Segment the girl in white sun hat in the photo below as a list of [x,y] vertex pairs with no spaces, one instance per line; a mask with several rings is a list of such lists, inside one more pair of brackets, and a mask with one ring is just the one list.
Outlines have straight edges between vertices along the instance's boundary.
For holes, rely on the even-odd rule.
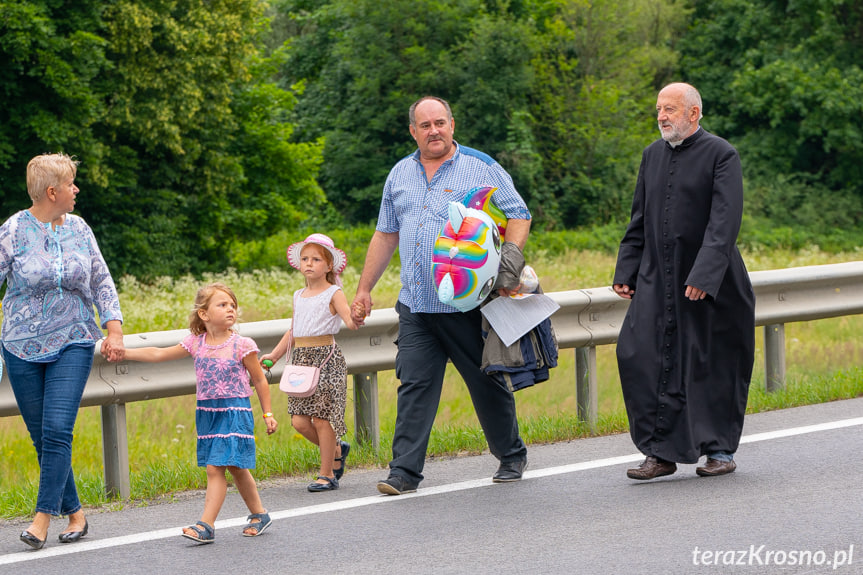
[[320,366],[319,383],[313,395],[306,397],[289,397],[289,410],[293,427],[311,442],[319,446],[321,457],[320,471],[316,480],[307,486],[310,492],[337,490],[344,471],[350,444],[340,439],[347,431],[344,420],[347,397],[347,371],[345,359],[333,336],[340,330],[342,322],[354,331],[359,327],[352,321],[348,302],[342,290],[339,275],[347,265],[345,253],[334,246],[333,240],[324,234],[315,233],[289,247],[286,254],[289,264],[304,275],[307,285],[294,293],[292,327],[270,353],[262,356],[261,361],[278,361],[289,349],[293,350],[288,360],[292,365]]

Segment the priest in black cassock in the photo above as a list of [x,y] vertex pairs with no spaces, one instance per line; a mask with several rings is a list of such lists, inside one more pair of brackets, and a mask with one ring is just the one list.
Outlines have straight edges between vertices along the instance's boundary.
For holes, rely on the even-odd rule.
[[632,440],[646,458],[639,467],[627,470],[628,478],[645,480],[675,473],[678,463],[695,463],[704,455],[707,462],[695,470],[699,476],[723,475],[735,471],[734,455],[741,436],[754,357],[754,296],[747,270],[736,245],[742,217],[743,189],[740,161],[736,150],[726,141],[700,128],[702,101],[695,87],[677,82],[662,89],[657,99],[658,124],[662,137],[644,150],[636,185],[629,224],[620,246],[613,283],[615,293],[632,300],[618,338],[617,359]]

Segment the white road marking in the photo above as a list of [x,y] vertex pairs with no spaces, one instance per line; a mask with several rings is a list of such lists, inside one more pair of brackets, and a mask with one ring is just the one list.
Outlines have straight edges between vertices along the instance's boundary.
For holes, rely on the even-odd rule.
[[[420,489],[416,492],[395,497],[379,495],[321,504],[269,513],[273,520],[284,519],[406,500],[412,498],[443,494],[493,485],[491,478],[485,478]],[[82,541],[59,547],[54,546],[40,550],[23,550],[17,553],[0,555],[0,565],[53,557],[174,537],[180,536],[182,526],[98,540]],[[805,434],[863,425],[863,417],[754,434],[742,437],[741,444],[758,442]],[[524,479],[529,479],[569,473],[635,462],[644,458],[643,454],[634,454],[528,471],[524,472]],[[214,526],[218,530],[246,525],[245,516],[217,521]]]

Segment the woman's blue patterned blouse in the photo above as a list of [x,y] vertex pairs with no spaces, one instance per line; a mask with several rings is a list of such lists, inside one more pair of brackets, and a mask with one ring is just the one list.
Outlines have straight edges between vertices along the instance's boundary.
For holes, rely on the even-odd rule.
[[3,301],[2,345],[7,351],[24,360],[39,362],[52,361],[65,346],[76,344],[93,344],[104,335],[95,320],[94,305],[98,311],[102,327],[110,320],[123,320],[114,283],[91,229],[82,218],[67,213],[64,224],[52,230],[51,225],[40,222],[26,209],[10,217],[0,228],[0,285],[4,279],[8,285]]

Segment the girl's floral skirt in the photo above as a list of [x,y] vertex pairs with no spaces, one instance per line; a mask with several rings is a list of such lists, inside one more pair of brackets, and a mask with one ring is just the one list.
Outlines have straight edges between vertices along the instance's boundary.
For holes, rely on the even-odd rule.
[[202,400],[197,401],[196,417],[198,466],[203,467],[208,465],[219,466],[233,466],[238,468],[253,469],[256,464],[256,450],[254,434],[254,418],[249,397]]

